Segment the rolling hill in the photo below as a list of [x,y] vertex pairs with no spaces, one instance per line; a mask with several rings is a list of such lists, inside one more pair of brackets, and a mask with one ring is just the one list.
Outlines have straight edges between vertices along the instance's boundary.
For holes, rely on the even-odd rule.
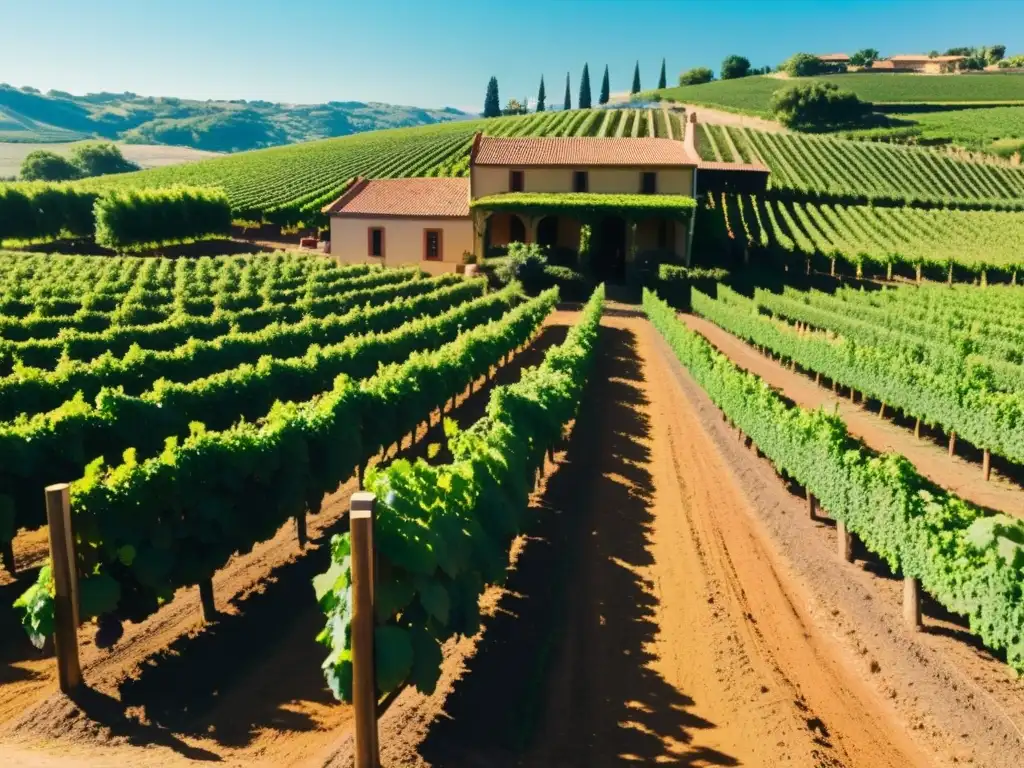
[[30,87],[18,88],[0,83],[0,142],[42,143],[75,141],[87,138],[106,138],[141,144],[164,144],[218,152],[241,151],[346,135],[372,130],[426,125],[463,119],[468,115],[454,108],[432,109],[364,102],[332,102],[310,105],[283,104],[264,101],[200,101],[166,97],[146,97],[131,93],[96,93],[79,96],[60,91],[41,92]]

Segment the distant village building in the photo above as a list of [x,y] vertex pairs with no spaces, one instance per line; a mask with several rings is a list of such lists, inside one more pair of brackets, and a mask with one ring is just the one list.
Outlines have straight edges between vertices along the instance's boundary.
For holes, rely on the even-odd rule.
[[930,57],[926,55],[896,55],[874,62],[872,70],[884,70],[914,72],[933,74],[943,74],[957,72],[965,58],[964,56],[940,56]]
[[831,54],[827,54],[817,55],[817,58],[824,63],[849,65],[850,61],[850,56],[842,53],[833,53]]
[[[432,274],[457,270],[467,253],[479,258],[512,242],[536,243],[553,248],[578,251],[583,220],[574,211],[552,203],[525,213],[502,210],[501,202],[522,193],[547,196],[571,193],[584,196],[621,195],[662,195],[696,197],[699,190],[763,191],[770,171],[762,165],[702,162],[696,152],[695,123],[691,123],[686,142],[667,138],[529,137],[490,137],[477,134],[471,148],[469,178],[357,179],[341,197],[323,209],[331,219],[331,255],[342,264],[375,263],[390,266],[416,265]],[[671,252],[680,263],[688,263],[693,221],[667,215],[600,216],[591,220],[590,257],[595,268],[610,279],[624,279],[633,255],[643,251]]]

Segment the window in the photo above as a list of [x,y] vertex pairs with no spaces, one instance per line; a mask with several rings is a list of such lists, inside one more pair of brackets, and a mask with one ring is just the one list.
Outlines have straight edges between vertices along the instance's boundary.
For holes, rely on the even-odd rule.
[[384,257],[384,229],[378,227],[368,228],[368,255],[372,257]]
[[657,194],[657,176],[656,172],[642,172],[641,177],[641,194]]
[[510,182],[509,187],[511,192],[520,192],[524,191],[524,172],[520,170],[510,171]]
[[588,192],[588,171],[575,171],[573,177],[573,191],[579,193],[584,193]]
[[436,229],[426,229],[424,232],[424,259],[437,261],[442,260],[443,256],[442,247],[442,230]]

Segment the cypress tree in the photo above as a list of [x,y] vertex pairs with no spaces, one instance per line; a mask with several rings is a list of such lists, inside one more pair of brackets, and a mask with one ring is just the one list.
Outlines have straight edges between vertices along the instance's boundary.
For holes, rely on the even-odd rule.
[[592,107],[590,82],[588,64],[585,63],[580,86],[578,105],[579,109],[588,109]]
[[608,103],[610,98],[610,87],[608,66],[606,65],[604,72],[600,94],[599,99],[599,103],[603,105]]
[[667,83],[666,78],[666,62],[664,58],[663,59],[661,66],[660,74],[658,82],[658,88],[662,89],[666,88]]
[[538,94],[536,112],[545,112],[545,103],[546,95],[543,75],[541,78]]
[[496,77],[492,76],[489,81],[487,88],[485,99],[483,115],[486,118],[501,116],[501,109],[498,88],[498,83]]
[[564,110],[571,110],[572,108],[571,100],[570,81],[570,77],[568,72],[567,72],[564,102]]
[[637,61],[634,72],[633,80],[631,90],[631,94],[635,94],[640,92],[641,88],[640,80],[639,65],[638,61]]

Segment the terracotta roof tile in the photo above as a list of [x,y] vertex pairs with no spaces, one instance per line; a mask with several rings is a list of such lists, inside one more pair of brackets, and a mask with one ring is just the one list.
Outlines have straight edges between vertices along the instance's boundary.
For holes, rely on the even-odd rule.
[[849,55],[841,53],[834,53],[832,54],[823,54],[815,56],[820,60],[825,61],[846,62],[850,59]]
[[469,178],[398,178],[392,179],[357,180],[340,198],[324,208],[324,212],[329,214],[354,215],[448,217],[469,217]]
[[541,137],[535,138],[505,137],[484,137],[479,140],[473,160],[476,165],[528,167],[575,167],[614,166],[627,167],[650,166],[695,166],[697,161],[688,154],[682,142],[664,138]]
[[766,166],[754,163],[741,163],[718,161],[701,161],[698,165],[698,170],[717,171],[744,171],[766,173],[770,173],[770,169]]
[[915,61],[948,63],[962,60],[966,57],[960,56],[940,56],[930,57],[926,55],[896,55],[888,57],[893,62],[904,61]]

